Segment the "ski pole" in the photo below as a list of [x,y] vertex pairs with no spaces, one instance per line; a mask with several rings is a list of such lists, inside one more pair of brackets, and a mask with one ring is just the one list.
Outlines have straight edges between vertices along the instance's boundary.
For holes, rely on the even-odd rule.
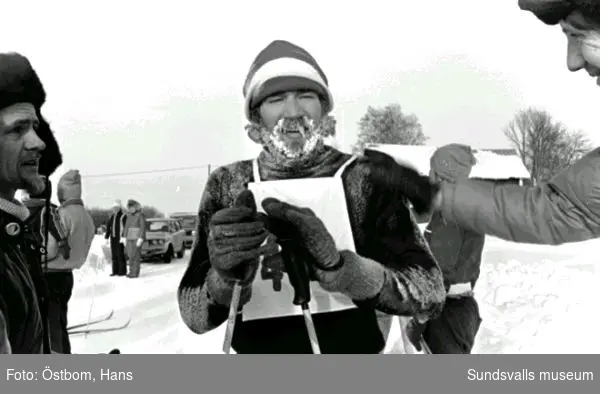
[[[242,287],[241,283],[238,279],[234,285],[232,293],[226,329],[222,351],[226,354],[230,354],[234,331],[241,297]],[[264,256],[259,256],[259,264],[263,264],[262,263]],[[263,246],[267,243],[267,239],[260,245]]]
[[225,354],[230,354],[233,336],[240,300],[242,288],[240,281],[238,279],[234,285],[230,306],[223,347],[222,349]]
[[309,304],[311,300],[310,283],[310,279],[308,269],[305,258],[305,253],[301,253],[295,246],[293,241],[287,237],[283,239],[278,239],[278,243],[282,246],[282,257],[287,275],[294,290],[293,304],[301,306],[302,311],[310,342],[313,354],[321,354],[320,348],[316,331],[310,310]]

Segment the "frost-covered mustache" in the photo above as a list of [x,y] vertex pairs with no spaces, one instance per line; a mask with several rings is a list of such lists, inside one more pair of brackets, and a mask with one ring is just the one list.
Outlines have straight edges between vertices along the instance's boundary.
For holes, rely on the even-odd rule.
[[278,121],[274,129],[274,131],[280,132],[282,134],[298,132],[305,138],[309,132],[313,131],[315,124],[313,120],[306,116],[291,118],[283,118]]

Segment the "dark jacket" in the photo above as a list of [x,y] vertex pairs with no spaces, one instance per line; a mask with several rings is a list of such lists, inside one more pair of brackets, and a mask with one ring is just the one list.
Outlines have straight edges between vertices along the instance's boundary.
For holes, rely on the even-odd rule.
[[[370,165],[366,159],[349,164],[342,177],[357,253],[353,255],[352,267],[359,276],[383,270],[385,279],[383,287],[375,298],[354,302],[359,308],[338,312],[314,314],[314,322],[323,353],[379,353],[386,343],[378,326],[376,311],[392,314],[430,318],[440,312],[445,296],[440,270],[427,248],[422,236],[411,216],[404,197],[395,192],[378,187],[370,181]],[[217,169],[211,173],[201,200],[196,237],[188,268],[181,281],[178,294],[179,306],[183,320],[194,332],[203,333],[220,326],[227,318],[229,307],[218,303],[230,289],[219,284],[218,276],[211,267],[207,246],[209,220],[216,211],[233,205],[235,199],[245,188],[245,184],[253,180],[252,160],[244,160]],[[236,353],[312,353],[302,316],[294,316],[245,322],[238,317],[232,345]],[[304,171],[282,169],[260,156],[258,160],[265,180],[300,178],[331,177],[351,156],[329,148],[318,165]],[[242,291],[243,302],[249,300],[249,287]]]
[[[442,270],[446,289],[455,284],[470,283],[473,289],[479,277],[481,261],[485,239],[485,235],[473,232],[445,219],[440,213],[436,212],[432,217],[425,231],[425,235],[431,250]],[[470,354],[481,322],[478,305],[471,292],[461,292],[457,295],[449,295],[441,315],[427,322],[422,336],[434,354]]]
[[473,288],[480,275],[481,260],[486,236],[461,227],[454,222],[446,220],[439,212],[435,212],[425,230],[425,237],[433,254],[441,268],[443,273],[446,288],[453,284],[470,282]]
[[[24,236],[24,223],[15,217],[0,210],[0,312],[4,321],[7,336],[13,353],[20,354],[38,354],[43,353],[46,333],[45,329],[46,323],[42,312],[44,308],[45,286],[39,258],[34,261],[30,261],[32,256],[38,252],[34,245],[29,243]],[[24,253],[28,250],[34,250],[31,255]],[[13,231],[18,228],[18,232],[11,235]]]
[[125,224],[126,215],[120,210],[117,212],[112,214],[106,224],[106,231],[104,235],[106,240],[111,238],[118,240],[124,236],[123,231]]

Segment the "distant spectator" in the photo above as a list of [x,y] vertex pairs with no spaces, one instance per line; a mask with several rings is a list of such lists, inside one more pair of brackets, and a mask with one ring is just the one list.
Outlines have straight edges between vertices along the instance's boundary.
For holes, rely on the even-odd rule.
[[[434,256],[442,269],[447,295],[446,301],[441,315],[427,322],[424,327],[423,337],[433,354],[470,354],[481,323],[478,305],[473,295],[473,289],[479,276],[481,262],[485,239],[485,235],[463,228],[459,224],[448,220],[439,212],[435,211],[425,231],[425,237]],[[459,180],[468,178],[472,168],[476,161],[471,149],[467,147],[461,149],[441,147],[431,156],[431,170],[430,177],[432,181],[452,184]]]
[[128,212],[125,220],[124,233],[126,241],[126,252],[129,259],[130,271],[127,276],[130,278],[136,278],[140,276],[141,248],[146,236],[146,221],[145,216],[142,211],[140,203],[130,199],[127,204]]
[[125,276],[127,273],[127,266],[125,256],[125,242],[122,242],[124,235],[124,223],[126,216],[122,208],[120,200],[116,200],[113,206],[113,213],[106,224],[106,231],[104,234],[105,239],[109,241],[111,251],[112,263],[112,272],[111,276]]
[[85,208],[81,198],[82,192],[81,177],[78,170],[70,170],[61,177],[58,184],[57,196],[60,203],[58,213],[66,231],[71,252],[69,257],[59,256],[48,263],[46,276],[50,294],[49,311],[50,335],[52,349],[59,353],[70,354],[71,350],[68,332],[68,303],[71,297],[74,285],[73,270],[81,268],[86,261],[95,234],[93,220]]

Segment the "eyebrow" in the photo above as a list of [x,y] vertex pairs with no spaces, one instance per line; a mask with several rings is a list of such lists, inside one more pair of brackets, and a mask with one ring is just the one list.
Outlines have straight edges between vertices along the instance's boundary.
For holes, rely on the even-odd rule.
[[4,127],[9,128],[28,126],[32,124],[35,126],[39,126],[40,121],[36,118],[29,118],[25,119],[19,119],[13,122],[9,123],[0,120],[0,125]]

